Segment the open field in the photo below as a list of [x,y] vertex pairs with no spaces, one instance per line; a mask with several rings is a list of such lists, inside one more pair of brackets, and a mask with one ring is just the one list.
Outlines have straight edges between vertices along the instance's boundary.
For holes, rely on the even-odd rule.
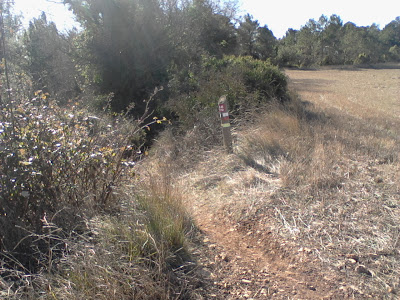
[[196,250],[199,267],[211,283],[207,290],[218,299],[354,299],[397,299],[400,294],[400,195],[399,191],[400,175],[399,155],[400,147],[400,106],[399,91],[400,69],[358,70],[287,71],[292,89],[299,99],[286,109],[273,104],[267,106],[265,112],[254,116],[256,122],[236,127],[235,132],[235,154],[227,155],[219,148],[199,153],[202,144],[195,130],[179,141],[171,134],[166,133],[155,148],[151,166],[147,164],[146,169],[158,174],[167,173],[173,178],[174,186],[182,190],[186,204],[202,234]]
[[[374,291],[373,297],[395,299],[399,296],[390,293],[398,293],[400,261],[399,250],[400,196],[399,192],[400,108],[400,68],[395,69],[372,69],[301,71],[287,71],[292,88],[300,94],[302,100],[310,102],[323,113],[327,119],[321,131],[322,152],[317,150],[313,156],[319,166],[315,169],[317,174],[326,166],[325,162],[330,161],[324,176],[331,172],[330,179],[340,176],[339,184],[332,188],[313,191],[322,198],[323,206],[329,207],[330,216],[326,218],[317,215],[313,217],[321,225],[326,222],[330,223],[329,228],[320,227],[325,233],[319,236],[321,252],[325,250],[327,254],[321,256],[321,260],[345,269],[348,279],[358,280],[358,291]],[[360,272],[358,265],[367,266],[370,276],[353,277],[349,262],[354,264],[354,270]],[[324,234],[331,242],[322,243]],[[334,253],[338,250],[336,258],[327,252]],[[325,246],[334,248],[326,251]],[[324,209],[313,213],[323,213]],[[341,261],[340,256],[348,258]],[[311,202],[309,209],[313,210]]]
[[312,102],[322,108],[334,107],[346,114],[350,114],[362,118],[367,118],[386,119],[390,118],[399,119],[400,115],[400,66],[396,69],[366,69],[338,70],[332,69],[328,70],[308,71],[301,71],[287,70],[286,73],[291,80],[292,85],[295,90],[300,93],[303,99]]

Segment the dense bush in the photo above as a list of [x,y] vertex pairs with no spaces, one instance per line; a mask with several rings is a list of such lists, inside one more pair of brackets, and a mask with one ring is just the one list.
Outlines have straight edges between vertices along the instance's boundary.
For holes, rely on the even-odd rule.
[[231,57],[226,59],[228,67],[228,72],[232,72],[237,71],[242,74],[242,77],[247,90],[250,93],[259,94],[258,101],[263,102],[273,99],[278,99],[279,101],[283,101],[287,99],[287,86],[286,77],[278,68],[267,61],[262,61],[253,59],[250,57]]
[[45,258],[49,247],[62,247],[57,239],[51,241],[42,237],[50,223],[60,228],[59,234],[82,230],[82,222],[96,212],[116,209],[118,198],[114,196],[125,179],[133,158],[128,154],[137,152],[131,146],[141,130],[140,126],[134,123],[124,121],[120,116],[112,120],[91,115],[71,102],[69,108],[60,108],[55,102],[49,101],[48,94],[38,91],[32,101],[25,101],[4,106],[1,111],[0,140],[0,251],[16,257],[25,267],[34,268]]
[[250,107],[254,107],[272,100],[276,100],[283,102],[288,99],[287,92],[287,82],[286,77],[278,68],[267,61],[257,60],[251,57],[243,57],[227,56],[221,59],[204,56],[201,65],[195,70],[186,70],[175,73],[173,78],[170,82],[171,99],[168,104],[170,109],[178,116],[180,121],[186,126],[192,126],[199,121],[207,119],[216,113],[216,107],[218,100],[222,95],[226,95],[234,115],[239,115]]

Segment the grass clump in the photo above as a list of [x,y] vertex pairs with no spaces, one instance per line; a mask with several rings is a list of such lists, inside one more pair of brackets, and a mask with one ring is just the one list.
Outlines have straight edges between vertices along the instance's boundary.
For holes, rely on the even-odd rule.
[[[190,259],[188,255],[184,256],[185,235],[189,228],[168,228],[168,234],[154,231],[154,227],[166,225],[162,217],[153,215],[152,206],[159,206],[154,200],[149,205],[149,197],[146,201],[146,209],[143,209],[143,204],[137,203],[135,199],[131,199],[138,207],[118,216],[103,216],[92,219],[90,226],[93,236],[71,242],[70,254],[60,263],[57,277],[45,277],[41,286],[50,286],[52,292],[46,291],[48,297],[52,295],[59,299],[165,299],[190,297],[194,289],[186,275],[188,271],[193,269],[194,264]],[[179,239],[171,239],[170,236],[179,236]]]

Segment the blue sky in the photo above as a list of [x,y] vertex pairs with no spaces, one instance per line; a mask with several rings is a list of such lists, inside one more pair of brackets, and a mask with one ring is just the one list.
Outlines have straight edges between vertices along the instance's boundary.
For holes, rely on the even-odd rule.
[[[278,0],[273,1],[261,0],[238,0],[241,8],[241,15],[249,13],[263,25],[267,25],[272,31],[277,38],[281,38],[289,28],[298,29],[310,19],[317,19],[323,14],[329,16],[333,14],[339,15],[344,22],[352,21],[359,26],[367,26],[376,23],[382,28],[391,21],[400,15],[400,0],[382,0],[378,1],[356,0],[328,0],[324,1],[318,0]],[[22,12],[26,17],[26,24],[31,19],[40,15],[42,10],[46,11],[49,19],[56,22],[58,29],[73,27],[72,13],[65,9],[63,5],[44,0],[15,0],[15,9]]]

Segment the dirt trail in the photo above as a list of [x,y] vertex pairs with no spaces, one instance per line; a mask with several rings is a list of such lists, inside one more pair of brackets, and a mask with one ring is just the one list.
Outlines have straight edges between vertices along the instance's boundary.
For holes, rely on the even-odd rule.
[[[228,201],[233,201],[240,206],[239,202],[245,203],[247,195],[243,194],[239,197],[226,195],[215,185],[208,183],[206,189],[202,187],[197,189],[192,187],[188,190],[197,191],[190,196],[192,207],[192,215],[202,234],[202,246],[197,252],[200,258],[199,262],[203,269],[203,274],[212,281],[212,293],[208,293],[207,298],[223,299],[345,299],[345,289],[339,289],[340,280],[336,275],[326,270],[322,274],[319,260],[306,248],[296,248],[284,241],[279,241],[277,236],[269,229],[267,224],[258,224],[259,218],[252,224],[241,224],[232,222],[226,213],[226,207],[231,205]],[[264,197],[270,197],[279,184],[279,180],[268,175],[257,173],[259,177],[263,176],[264,181],[271,181],[267,184],[271,190],[263,190]],[[233,173],[227,178],[223,176],[211,175],[220,183],[225,180],[236,182],[240,182],[240,172]],[[208,173],[199,172],[208,178],[210,173],[223,171],[210,169]],[[217,202],[216,196],[220,199],[224,199],[226,205]],[[208,165],[215,165],[210,158]],[[193,178],[188,179],[188,185]],[[197,182],[204,180],[197,178]]]
[[227,224],[217,216],[203,211],[197,219],[197,223],[204,234],[206,244],[215,251],[215,263],[213,267],[214,275],[214,282],[217,286],[221,294],[214,297],[221,299],[336,299],[340,299],[344,297],[335,292],[336,287],[328,278],[324,278],[318,272],[306,251],[296,256],[280,246],[272,236],[262,240],[242,232]]

